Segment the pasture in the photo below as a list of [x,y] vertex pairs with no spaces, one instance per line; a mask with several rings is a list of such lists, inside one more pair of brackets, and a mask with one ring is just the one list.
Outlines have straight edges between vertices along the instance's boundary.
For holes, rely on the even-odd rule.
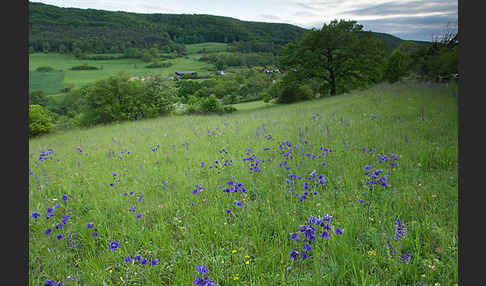
[[[188,285],[210,279],[221,285],[421,285],[457,285],[458,277],[458,144],[457,99],[452,96],[455,86],[404,83],[395,85],[381,84],[367,90],[301,103],[268,107],[262,102],[241,104],[240,111],[225,116],[173,116],[73,130],[31,139],[29,145],[29,285],[43,285],[47,280],[62,281],[63,285]],[[65,81],[75,80],[66,70]],[[127,61],[120,66],[131,67],[135,62]]]
[[[173,64],[172,66],[165,68],[145,68],[148,64],[139,59],[123,59],[101,60],[80,60],[71,55],[51,53],[46,54],[42,53],[29,54],[29,91],[40,90],[47,94],[59,94],[63,85],[72,86],[79,88],[86,84],[100,80],[119,73],[130,76],[146,77],[155,74],[159,74],[168,77],[173,76],[175,71],[197,71],[200,76],[208,76],[214,68],[213,65],[199,61],[190,55],[179,58],[164,60]],[[69,70],[73,67],[83,65],[95,66],[99,70]],[[52,72],[37,72],[36,69],[42,66],[49,66],[57,70]]]

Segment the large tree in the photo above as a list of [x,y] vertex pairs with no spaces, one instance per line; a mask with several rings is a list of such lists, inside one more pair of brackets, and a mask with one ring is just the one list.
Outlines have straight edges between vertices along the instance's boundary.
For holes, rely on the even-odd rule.
[[376,82],[381,80],[384,55],[385,51],[384,45],[379,40],[374,38],[371,32],[362,31],[362,26],[355,21],[333,20],[328,24],[324,24],[321,30],[312,30],[305,33],[299,42],[286,45],[282,50],[282,54],[280,58],[280,65],[285,71],[296,73],[291,77],[295,80],[304,81],[308,79],[317,78],[323,81],[322,90],[328,90],[331,96],[344,92],[351,88],[355,88],[364,83]]

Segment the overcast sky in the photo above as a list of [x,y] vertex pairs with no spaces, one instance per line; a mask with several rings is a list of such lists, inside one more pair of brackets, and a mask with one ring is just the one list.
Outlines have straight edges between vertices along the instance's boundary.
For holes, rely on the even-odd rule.
[[457,24],[458,18],[458,0],[428,0],[424,1],[410,0],[246,0],[242,1],[226,0],[90,0],[41,0],[31,2],[40,2],[62,7],[88,8],[113,11],[123,11],[141,13],[205,14],[233,17],[241,20],[252,21],[287,23],[307,28],[321,28],[323,24],[335,19],[355,20],[367,30],[392,34],[402,39],[413,40],[431,41],[433,36],[440,36],[447,29]]

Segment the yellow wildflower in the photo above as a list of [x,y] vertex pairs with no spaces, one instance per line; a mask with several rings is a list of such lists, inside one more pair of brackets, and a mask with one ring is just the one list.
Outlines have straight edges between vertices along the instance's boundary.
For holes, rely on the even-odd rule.
[[232,250],[232,254],[238,253],[237,252],[237,250]]
[[376,256],[376,251],[374,250],[370,250],[367,252],[369,256]]
[[249,260],[244,263],[247,265],[251,262]]

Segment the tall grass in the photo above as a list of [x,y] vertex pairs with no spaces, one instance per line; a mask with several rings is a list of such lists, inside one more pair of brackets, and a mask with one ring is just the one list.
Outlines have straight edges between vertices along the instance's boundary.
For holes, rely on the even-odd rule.
[[[418,283],[448,285],[458,284],[457,219],[457,101],[452,95],[452,87],[432,87],[416,84],[382,84],[368,90],[318,100],[268,108],[264,107],[224,116],[175,116],[75,130],[29,140],[29,216],[36,210],[42,215],[37,219],[29,217],[29,285],[43,284],[48,279],[74,285],[191,285],[198,275],[196,264],[208,267],[208,276],[221,285],[414,285]],[[307,259],[303,260],[301,248],[303,237],[296,243],[291,237],[309,217],[330,214],[333,231],[329,240],[321,238],[318,232]],[[388,172],[387,187],[376,186],[371,193],[366,186],[365,165]],[[306,200],[299,199],[305,191],[303,184],[314,170],[326,179],[324,185],[311,185]],[[398,217],[407,229],[407,236],[399,241],[395,240],[395,222]],[[224,192],[230,181],[242,183],[247,192]],[[398,160],[379,162],[377,155],[396,155]],[[397,262],[398,256],[408,251],[411,255],[408,263]],[[392,258],[388,256],[387,239],[393,244],[397,254]],[[286,181],[290,174],[296,174],[294,191]],[[295,248],[302,255],[294,262],[288,254]],[[65,215],[69,215],[67,223],[60,230],[55,227]],[[149,260],[146,266],[134,261],[136,254]],[[57,203],[53,216],[46,220],[46,211]],[[120,248],[110,250],[110,240],[119,242]],[[334,226],[343,229],[343,235],[335,235]],[[358,202],[362,197],[371,204],[367,205]],[[48,227],[53,228],[50,236],[44,233]],[[158,264],[150,265],[153,258],[158,259]],[[70,246],[69,233],[75,235]],[[55,237],[61,233],[66,235],[60,240]],[[93,228],[86,227],[92,221]]]

